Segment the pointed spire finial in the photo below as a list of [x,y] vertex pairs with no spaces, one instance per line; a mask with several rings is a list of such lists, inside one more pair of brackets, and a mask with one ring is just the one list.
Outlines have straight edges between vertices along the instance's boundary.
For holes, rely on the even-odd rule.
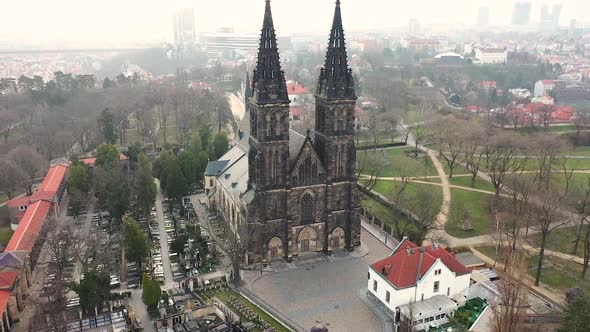
[[252,101],[260,103],[283,102],[289,102],[284,73],[281,68],[276,35],[273,22],[270,0],[265,0],[266,5],[265,9],[263,25],[261,32],[260,42],[256,67],[252,77]]
[[340,4],[340,0],[336,0],[336,6],[329,41],[325,64],[320,73],[320,77],[317,87],[317,94],[332,99],[356,99],[356,95],[354,89],[354,85],[352,73],[348,66],[344,32]]

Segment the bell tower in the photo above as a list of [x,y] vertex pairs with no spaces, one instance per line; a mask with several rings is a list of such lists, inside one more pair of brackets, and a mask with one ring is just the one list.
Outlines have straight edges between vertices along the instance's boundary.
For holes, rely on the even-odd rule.
[[356,160],[356,151],[354,143],[355,113],[356,96],[352,72],[348,65],[344,31],[341,12],[341,1],[337,0],[326,56],[325,63],[321,70],[315,95],[316,107],[315,140],[315,148],[326,169],[328,202],[327,207],[327,229],[331,230],[341,226],[345,232],[345,245],[350,250],[360,244],[360,201],[356,184],[355,172]]
[[250,114],[250,124],[249,187],[259,191],[274,189],[282,189],[286,187],[289,155],[289,101],[284,73],[281,68],[280,59],[271,11],[270,0],[266,0],[266,5],[256,67],[253,73],[250,92],[247,107]]

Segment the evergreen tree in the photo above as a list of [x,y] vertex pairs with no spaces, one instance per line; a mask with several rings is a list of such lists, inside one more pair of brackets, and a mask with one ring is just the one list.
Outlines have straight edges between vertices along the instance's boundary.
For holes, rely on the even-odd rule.
[[140,272],[142,269],[142,261],[148,257],[149,251],[149,247],[147,238],[143,231],[140,228],[138,223],[132,218],[126,218],[124,226],[125,226],[124,235],[124,243],[126,251],[126,256],[128,260],[136,263]]
[[229,147],[229,140],[227,135],[223,132],[218,132],[215,136],[214,140],[213,141],[213,145],[214,159],[218,159],[222,156],[228,151]]
[[581,294],[583,295],[576,296],[570,303],[568,303],[563,315],[562,325],[558,332],[590,332],[590,326],[588,322],[590,321],[590,296]]
[[188,187],[186,179],[184,177],[177,158],[175,158],[168,161],[167,166],[165,172],[165,189],[167,197],[171,199],[179,200],[188,193]]
[[99,128],[102,135],[106,143],[111,144],[116,144],[117,140],[117,135],[116,126],[114,122],[114,116],[112,112],[107,108],[103,110],[98,120],[99,122]]
[[96,156],[96,160],[95,165],[98,167],[114,167],[119,160],[120,153],[114,145],[107,144],[103,144],[98,148]]
[[183,175],[186,180],[191,184],[195,182],[197,178],[197,161],[194,155],[190,152],[185,150],[178,155],[178,158]]
[[145,272],[142,277],[143,291],[142,297],[143,301],[147,306],[149,311],[153,311],[156,310],[162,294],[159,282],[153,279]]
[[138,170],[136,173],[136,193],[139,210],[142,216],[148,216],[152,207],[153,207],[156,199],[157,188],[152,175],[151,165],[148,158],[143,153],[139,155],[139,165]]

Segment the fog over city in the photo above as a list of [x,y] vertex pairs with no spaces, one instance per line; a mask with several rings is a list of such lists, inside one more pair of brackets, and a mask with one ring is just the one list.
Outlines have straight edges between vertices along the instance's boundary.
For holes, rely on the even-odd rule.
[[[4,1],[0,15],[0,41],[13,43],[82,42],[158,42],[171,40],[171,13],[179,8],[195,8],[196,31],[212,32],[221,27],[234,27],[237,32],[258,32],[263,0],[173,0],[169,1],[147,0],[123,0],[84,1],[61,0],[44,1],[40,0],[22,0],[18,1]],[[508,25],[510,21],[515,0],[479,1],[457,0],[438,1],[433,0],[397,1],[383,0],[345,0],[342,5],[348,31],[397,28],[404,27],[410,19],[415,18],[423,24],[444,24],[470,26],[476,23],[478,7],[489,7],[490,25]],[[273,0],[273,9],[276,29],[279,35],[298,33],[327,31],[330,23],[323,18],[331,12],[334,0]],[[590,1],[578,0],[548,1],[534,0],[530,23],[538,22],[542,4],[562,3],[561,25],[567,25],[571,18],[581,23],[590,21]]]

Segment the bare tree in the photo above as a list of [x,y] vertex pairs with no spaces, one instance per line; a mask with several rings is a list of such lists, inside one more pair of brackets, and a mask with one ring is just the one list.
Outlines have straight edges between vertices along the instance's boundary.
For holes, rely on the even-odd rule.
[[500,295],[496,303],[491,303],[492,313],[492,318],[490,322],[491,330],[495,332],[506,332],[519,331],[523,326],[523,322],[524,315],[528,306],[527,297],[527,291],[523,281],[527,276],[527,272],[528,264],[526,258],[523,254],[513,252],[509,257],[507,264],[508,268],[498,284],[498,291]]
[[442,156],[449,168],[449,178],[452,178],[454,169],[465,161],[465,150],[464,146],[466,143],[466,138],[462,131],[466,124],[462,122],[450,121],[446,121],[441,127],[441,131],[439,135],[440,140],[439,149],[440,155]]
[[240,272],[242,263],[244,262],[246,257],[250,238],[249,234],[248,225],[245,216],[236,223],[236,227],[233,231],[228,223],[226,223],[226,227],[230,229],[226,233],[230,235],[226,242],[225,249],[232,266],[233,282],[236,287],[239,287],[241,283],[241,276]]
[[14,112],[6,110],[2,111],[0,111],[0,132],[4,137],[4,144],[8,144],[8,139],[13,128],[17,123],[19,119],[18,115]]
[[383,129],[391,134],[391,142],[393,143],[396,137],[397,137],[397,133],[396,128],[398,127],[399,121],[399,116],[392,112],[386,112],[382,114],[381,113],[380,119],[382,123],[383,127]]
[[548,187],[549,185],[554,167],[558,164],[560,154],[566,149],[565,141],[555,135],[543,134],[538,134],[531,137],[531,142],[533,142],[532,153],[537,163],[539,172],[538,177],[539,181]]
[[492,136],[484,146],[482,156],[484,159],[484,165],[490,178],[491,182],[495,189],[495,205],[498,201],[505,180],[508,176],[517,172],[522,172],[528,159],[520,141],[517,135],[503,133],[501,134]]
[[387,153],[383,150],[374,151],[370,152],[365,150],[360,155],[357,162],[356,173],[357,181],[367,190],[372,190],[377,183],[381,174],[388,164]]
[[[508,197],[503,198],[500,202],[497,210],[498,228],[500,239],[499,244],[505,239],[507,241],[509,250],[508,255],[505,256],[507,260],[516,250],[516,244],[521,236],[520,232],[524,226],[528,227],[531,219],[531,197],[533,193],[534,185],[533,181],[529,178],[517,175],[513,175],[507,179],[507,184],[511,189],[508,193]],[[506,267],[509,262],[505,262]]]
[[421,243],[425,240],[430,240],[433,242],[438,242],[442,239],[436,238],[437,233],[435,231],[439,230],[440,228],[437,218],[440,211],[440,203],[434,192],[421,186],[417,188],[417,191],[413,197],[407,197],[403,200],[401,205],[408,211],[412,211],[411,226],[407,224],[409,232],[409,238],[415,243]]
[[38,152],[33,149],[29,147],[24,146],[20,146],[9,152],[8,158],[13,161],[14,161],[17,166],[26,174],[27,178],[25,184],[27,195],[32,195],[32,185],[34,181],[46,167],[46,163],[43,158]]
[[532,227],[536,229],[540,235],[541,239],[539,257],[539,259],[535,279],[535,286],[539,285],[542,270],[546,244],[548,236],[555,230],[570,222],[563,215],[561,212],[565,195],[563,195],[556,189],[549,187],[549,189],[543,185],[535,187],[535,205],[531,208],[533,215],[533,222]]
[[0,191],[4,192],[9,199],[13,199],[16,192],[26,179],[26,174],[13,162],[9,160],[5,159],[0,159]]

